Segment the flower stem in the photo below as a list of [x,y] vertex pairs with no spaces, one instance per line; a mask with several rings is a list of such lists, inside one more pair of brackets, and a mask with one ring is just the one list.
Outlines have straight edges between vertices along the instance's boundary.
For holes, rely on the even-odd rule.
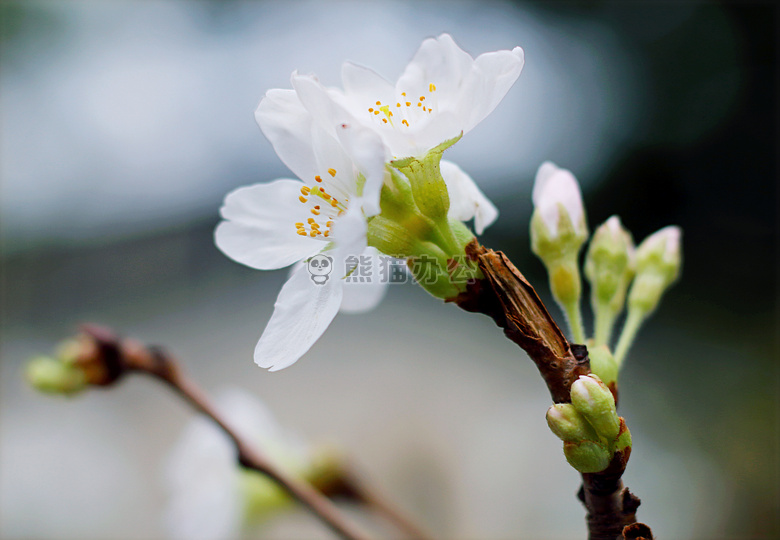
[[620,368],[630,347],[631,346],[642,323],[645,317],[645,313],[639,310],[629,308],[628,315],[624,325],[616,347],[614,357],[619,368]]
[[560,304],[565,313],[572,335],[574,343],[584,344],[586,340],[584,328],[580,306],[578,301],[574,301]]
[[608,345],[610,340],[613,327],[616,315],[610,307],[606,303],[596,302],[592,302],[595,320],[594,325],[594,346]]

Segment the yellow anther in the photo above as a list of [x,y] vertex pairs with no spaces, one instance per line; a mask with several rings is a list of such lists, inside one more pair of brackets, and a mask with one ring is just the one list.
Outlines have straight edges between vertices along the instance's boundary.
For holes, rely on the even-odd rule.
[[385,118],[382,119],[383,123],[387,123],[389,121]]
[[320,225],[315,222],[311,224],[311,229],[314,230],[319,230]]
[[309,195],[311,191],[311,188],[307,186],[303,186],[301,189],[301,193],[304,195]]
[[406,96],[406,92],[402,92],[401,94],[402,96]]
[[322,197],[326,200],[330,200],[331,199],[331,195],[323,191],[322,193]]
[[311,224],[315,223],[315,222],[314,218],[308,218],[308,220],[307,220],[309,224]]
[[332,227],[333,223],[333,221],[327,221],[326,224],[327,227]]
[[316,176],[315,177],[315,181],[320,182],[322,182],[322,178],[318,175]]
[[330,235],[330,231],[325,231],[324,236],[325,237],[329,237]]
[[402,119],[402,124],[407,125],[405,126],[409,127],[409,124],[407,120],[405,118],[403,121]]
[[435,84],[431,83],[429,85],[429,91],[432,92],[436,91],[436,87]]
[[407,107],[411,105],[411,102],[407,101],[406,100],[405,104]]
[[381,101],[376,101],[376,105],[379,106],[381,105]]
[[419,101],[423,101],[425,100],[425,96],[420,96]]
[[298,229],[297,233],[298,235],[307,236],[307,235],[306,231],[302,229]]
[[314,230],[312,230],[309,234],[310,237],[316,237],[318,233]]
[[401,107],[401,103],[399,101],[397,104],[397,107]]
[[299,229],[304,227],[304,223],[302,222],[296,222],[295,224],[296,228],[298,228]]
[[330,168],[329,167],[328,172],[332,177],[335,177],[337,173],[336,169]]
[[377,111],[374,111],[374,115],[378,115],[379,113],[378,109]]
[[421,101],[420,103],[419,101],[417,104],[418,107],[421,107],[422,105]]
[[333,207],[337,207],[338,205],[338,203],[336,199],[333,199],[331,202],[331,206]]
[[299,196],[299,199],[301,203],[306,203],[307,201],[307,199],[303,196]]
[[316,209],[312,208],[314,209],[311,209],[311,213],[315,215],[319,215],[320,213],[320,211]]
[[426,111],[427,110],[425,106],[423,106],[422,109],[424,111]]
[[368,108],[368,112],[372,112],[375,110],[372,108]]

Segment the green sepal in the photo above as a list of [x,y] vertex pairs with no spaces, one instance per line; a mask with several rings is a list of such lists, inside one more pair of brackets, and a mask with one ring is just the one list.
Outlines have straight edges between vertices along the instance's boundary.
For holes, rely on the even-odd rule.
[[448,140],[430,150],[422,157],[408,157],[403,159],[391,161],[390,165],[400,171],[408,178],[416,205],[421,213],[438,223],[446,220],[450,204],[448,191],[440,170],[440,162],[443,152],[458,141],[462,137],[462,133],[456,137]]
[[612,454],[603,444],[588,440],[576,442],[564,442],[563,448],[566,459],[569,464],[578,471],[582,473],[594,473],[602,471],[607,468],[612,458]]

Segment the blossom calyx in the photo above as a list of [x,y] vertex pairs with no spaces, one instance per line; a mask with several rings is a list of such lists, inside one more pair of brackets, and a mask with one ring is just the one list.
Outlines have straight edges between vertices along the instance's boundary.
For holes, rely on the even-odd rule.
[[657,306],[663,293],[679,276],[681,264],[681,229],[676,226],[668,226],[656,232],[644,240],[636,250],[636,275],[629,294],[629,306],[634,309],[646,315],[652,312]]
[[585,376],[581,376],[571,386],[571,403],[588,421],[600,436],[609,441],[614,441],[620,432],[620,423],[616,410],[616,406],[613,394],[609,389],[597,376],[592,374]]
[[414,201],[422,214],[437,223],[446,220],[450,206],[450,201],[447,186],[441,174],[440,165],[442,154],[445,150],[454,144],[462,137],[462,133],[456,137],[448,140],[433,148],[420,158],[410,157],[390,162],[392,167],[402,172],[408,179],[410,183]]

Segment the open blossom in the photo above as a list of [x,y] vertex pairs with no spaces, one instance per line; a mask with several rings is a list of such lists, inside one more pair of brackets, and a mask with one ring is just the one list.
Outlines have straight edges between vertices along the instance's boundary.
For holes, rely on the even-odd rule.
[[[282,179],[240,188],[228,194],[221,210],[222,219],[215,232],[216,245],[230,258],[257,269],[277,269],[308,260],[311,265],[298,264],[278,296],[273,315],[255,349],[254,357],[257,364],[273,371],[289,366],[305,354],[322,334],[339,311],[359,312],[371,309],[383,298],[387,283],[377,279],[364,283],[346,281],[348,256],[370,257],[375,263],[380,252],[366,243],[367,221],[379,211],[380,192],[387,176],[388,151],[378,135],[354,120],[327,131],[317,124],[292,90],[271,90],[261,102],[255,114],[258,124],[284,162],[301,180]],[[473,219],[479,233],[496,219],[497,211],[468,175],[455,164],[442,161],[441,170],[451,195],[450,218],[465,221]],[[319,276],[310,275],[313,266],[322,263],[330,268]]]
[[[289,505],[290,499],[273,481],[257,473],[241,469],[236,462],[236,451],[230,439],[208,419],[198,416],[190,422],[166,461],[165,474],[169,497],[165,515],[165,525],[170,537],[179,540],[227,540],[240,537],[250,518],[259,519]],[[216,405],[225,415],[226,420],[244,439],[252,442],[271,460],[290,474],[301,475],[312,462],[313,456],[305,444],[282,429],[262,402],[242,390],[230,389],[217,396]]]
[[305,107],[328,129],[343,123],[345,117],[354,118],[379,133],[394,158],[419,157],[438,145],[472,129],[495,109],[519,76],[525,61],[522,48],[485,53],[475,59],[458,47],[450,35],[442,34],[436,38],[426,39],[395,84],[389,82],[370,69],[348,62],[343,65],[342,74],[343,89],[325,89],[314,76],[298,75],[293,76],[293,85]]
[[[345,288],[343,278],[347,272],[345,261],[347,256],[366,253],[366,217],[377,212],[379,195],[385,173],[385,150],[379,138],[360,126],[345,126],[330,135],[314,125],[292,90],[276,90],[268,93],[259,106],[256,116],[263,130],[284,162],[299,176],[300,180],[282,179],[237,189],[226,196],[221,212],[223,219],[215,231],[215,243],[226,255],[239,262],[258,269],[278,269],[320,255],[331,267],[325,282],[316,284],[302,267],[294,271],[278,296],[273,315],[256,347],[254,357],[259,366],[276,370],[290,365],[306,352],[325,330],[340,309],[352,311],[371,308],[381,297],[381,292]],[[291,110],[297,110],[297,115],[286,114]]]

